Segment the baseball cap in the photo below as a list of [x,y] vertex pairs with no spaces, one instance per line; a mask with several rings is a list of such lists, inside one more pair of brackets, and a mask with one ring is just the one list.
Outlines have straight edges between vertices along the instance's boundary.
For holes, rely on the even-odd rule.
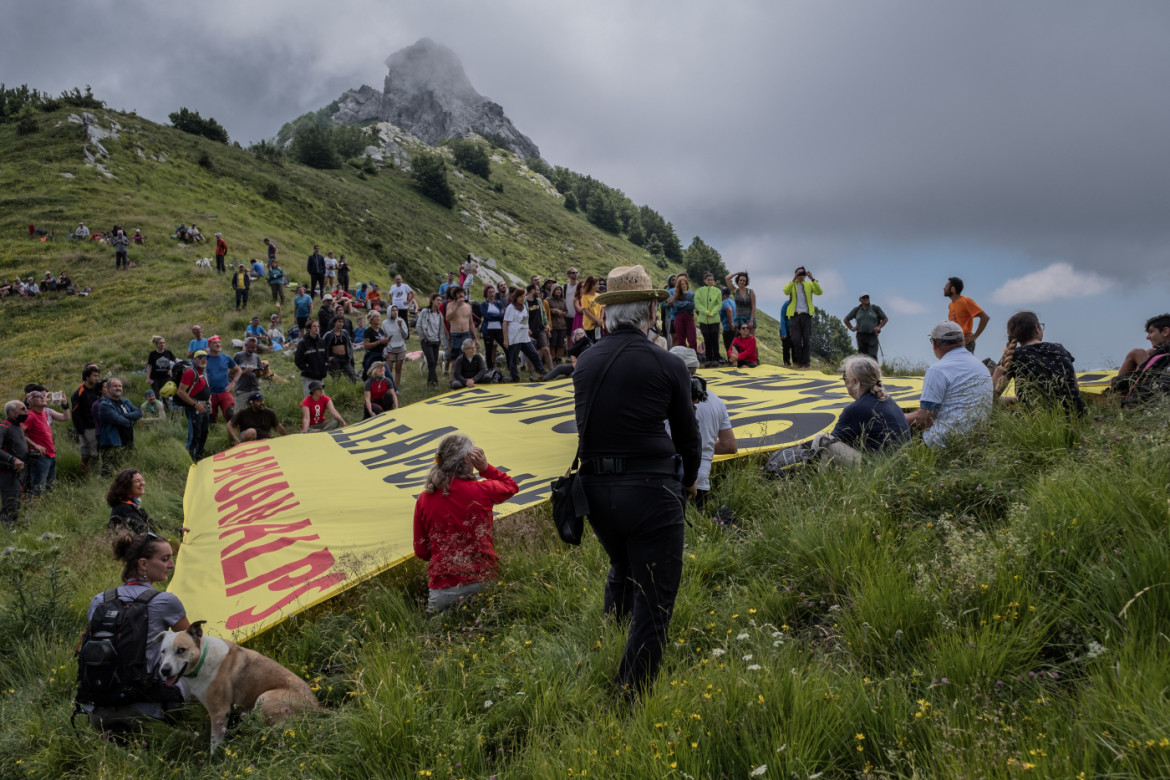
[[252,393],[248,396],[248,401],[263,401],[264,397],[261,392],[257,391]]
[[325,387],[322,382],[317,380],[314,380],[309,383],[308,388],[310,392],[317,390],[321,390]]
[[933,326],[930,332],[929,337],[933,340],[943,342],[957,342],[964,340],[964,335],[961,327],[956,323],[952,321],[940,321]]
[[671,354],[675,355],[681,358],[688,369],[694,368],[698,368],[700,364],[695,350],[685,346],[676,346],[669,350]]
[[194,353],[193,358],[197,359],[200,358],[204,358],[208,357],[208,353],[203,350],[199,350]]

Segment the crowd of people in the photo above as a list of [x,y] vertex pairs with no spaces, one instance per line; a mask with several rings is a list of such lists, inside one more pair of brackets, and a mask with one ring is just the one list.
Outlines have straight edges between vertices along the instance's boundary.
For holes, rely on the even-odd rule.
[[[705,512],[713,457],[738,451],[728,409],[697,372],[720,364],[746,370],[758,365],[756,294],[745,271],[728,274],[721,288],[710,272],[693,288],[687,274],[675,274],[665,288],[656,286],[641,266],[614,268],[604,279],[569,268],[566,283],[534,276],[520,285],[484,282],[472,255],[435,290],[419,294],[398,274],[385,295],[370,281],[351,293],[344,259],[315,249],[293,302],[296,323],[286,335],[280,324],[286,277],[268,238],[268,263],[241,264],[232,271],[238,309],[247,306],[252,281],[270,284],[275,311],[265,326],[253,315],[233,356],[196,324],[180,357],[155,335],[144,368],[150,387],[141,406],[127,399],[122,377],[102,378],[98,364],[86,364],[78,386],[69,396],[30,382],[23,398],[6,403],[0,427],[0,494],[3,524],[16,523],[24,494],[35,497],[53,489],[56,480],[54,423],[71,423],[79,446],[83,476],[97,469],[111,481],[106,498],[115,556],[124,566],[121,586],[93,597],[91,619],[103,604],[136,602],[166,580],[174,564],[174,552],[142,505],[147,481],[132,462],[136,428],[181,412],[187,420],[186,449],[194,462],[204,457],[209,431],[221,417],[232,445],[290,434],[265,399],[261,380],[273,373],[264,356],[289,355],[302,378],[301,434],[339,429],[348,423],[326,392],[326,382],[362,382],[363,419],[398,408],[402,369],[412,338],[418,338],[429,384],[457,391],[490,382],[517,381],[526,363],[530,379],[572,378],[582,486],[590,508],[588,521],[610,560],[603,596],[606,614],[629,621],[629,636],[615,679],[620,691],[634,697],[654,680],[660,664],[681,579],[685,511],[689,501]],[[994,372],[972,355],[990,320],[953,276],[944,285],[949,317],[931,327],[929,338],[936,361],[925,373],[918,408],[906,413],[884,389],[876,343],[889,317],[864,294],[843,322],[857,334],[857,351],[839,369],[849,402],[832,429],[809,442],[836,465],[856,467],[908,444],[917,431],[926,447],[941,447],[984,421],[1012,382],[1015,404],[1079,415],[1085,411],[1071,356],[1061,345],[1045,341],[1044,326],[1034,312],[1019,312],[1007,322],[1007,347]],[[490,586],[499,576],[492,508],[517,494],[518,484],[464,434],[442,439],[414,512],[414,553],[428,564],[428,611],[436,614]],[[1170,313],[1146,321],[1148,348],[1129,352],[1114,386],[1129,407],[1170,393]],[[786,285],[781,321],[784,362],[806,369],[819,282],[802,265]],[[144,717],[163,718],[182,690],[128,703],[126,708],[91,707],[90,719],[106,731]],[[152,631],[182,630],[189,621],[178,598],[146,598],[143,613]],[[226,241],[217,233],[217,271],[226,273]]]

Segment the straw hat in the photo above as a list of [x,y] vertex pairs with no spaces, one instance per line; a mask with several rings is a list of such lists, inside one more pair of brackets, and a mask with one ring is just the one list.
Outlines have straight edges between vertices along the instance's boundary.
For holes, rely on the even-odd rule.
[[669,296],[669,291],[656,288],[649,276],[640,264],[630,267],[618,267],[611,270],[606,279],[606,291],[596,297],[596,303],[606,305],[648,300],[665,301]]

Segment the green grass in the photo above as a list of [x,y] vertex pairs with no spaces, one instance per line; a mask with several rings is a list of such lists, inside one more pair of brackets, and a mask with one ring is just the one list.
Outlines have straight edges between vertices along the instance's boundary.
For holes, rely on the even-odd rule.
[[[65,483],[29,513],[29,526],[5,542],[29,551],[0,557],[5,583],[0,630],[0,776],[133,776],[146,765],[180,777],[412,776],[453,777],[743,777],[767,763],[766,776],[955,777],[1156,777],[1170,774],[1170,676],[1164,627],[1170,608],[1170,545],[1165,487],[1170,478],[1170,431],[1166,410],[1125,415],[1102,405],[1072,429],[1062,420],[1001,413],[959,447],[933,454],[916,445],[861,472],[825,471],[779,482],[762,480],[751,459],[719,465],[713,499],[734,508],[738,530],[725,532],[692,511],[686,541],[684,576],[661,677],[638,706],[620,703],[611,685],[626,633],[601,615],[601,590],[608,563],[595,539],[574,550],[554,540],[545,508],[505,518],[496,527],[504,580],[490,595],[438,620],[424,619],[425,568],[413,560],[263,634],[252,645],[309,678],[330,712],[270,729],[246,718],[219,757],[206,757],[207,719],[197,707],[179,728],[151,728],[139,744],[121,749],[67,725],[75,671],[72,652],[87,600],[117,576],[103,539],[102,480],[77,478],[73,445],[64,445]],[[179,521],[184,459],[176,430],[163,430],[140,444],[150,511],[170,525]],[[25,556],[21,585],[33,612],[26,622],[15,607],[18,556]],[[296,398],[286,384],[272,394],[283,419]],[[403,395],[422,398],[419,376],[407,367]],[[356,390],[335,392],[346,416],[356,411]],[[51,563],[57,566],[59,597],[51,598]]]
[[[0,301],[0,328],[5,334],[5,349],[0,352],[0,390],[9,398],[31,378],[72,391],[84,363],[95,359],[114,372],[140,368],[151,348],[150,335],[164,335],[173,350],[188,343],[190,325],[199,321],[206,331],[241,337],[248,317],[236,314],[229,278],[195,271],[195,259],[213,256],[213,243],[182,247],[169,237],[180,222],[196,223],[207,238],[222,231],[229,246],[229,261],[265,257],[264,236],[276,241],[282,266],[292,281],[307,282],[305,263],[315,244],[348,257],[352,284],[376,280],[385,292],[397,272],[419,292],[429,294],[471,251],[524,280],[533,274],[565,280],[568,266],[603,275],[614,266],[641,263],[664,281],[667,273],[643,250],[565,210],[559,197],[549,195],[519,159],[507,154],[492,164],[492,180],[448,172],[458,199],[454,209],[441,208],[412,190],[409,173],[391,167],[363,180],[352,167],[323,172],[291,162],[269,163],[242,149],[213,142],[129,115],[103,110],[94,112],[101,127],[121,124],[120,137],[102,140],[111,157],[103,161],[113,180],[85,165],[81,127],[68,121],[70,109],[37,116],[39,132],[19,137],[13,125],[0,125],[0,278],[68,272],[75,282],[95,291],[87,298],[50,295],[34,300],[8,298]],[[80,220],[93,230],[142,228],[147,246],[130,248],[129,258],[140,265],[129,272],[115,273],[111,247],[65,240]],[[261,313],[265,322],[273,309],[266,284],[254,290],[249,313]],[[764,354],[779,344],[774,321],[761,316]],[[54,231],[56,240],[47,243],[28,238],[27,224]],[[204,152],[213,160],[211,170],[196,164]],[[275,202],[262,195],[272,186],[280,195]]]
[[[503,518],[495,530],[504,581],[487,596],[435,621],[424,618],[425,566],[412,560],[264,633],[251,644],[309,679],[329,712],[271,728],[245,717],[219,756],[207,756],[207,717],[196,706],[178,727],[155,726],[130,746],[105,743],[84,724],[68,725],[76,671],[73,655],[89,599],[118,577],[105,533],[105,479],[81,477],[77,449],[58,428],[60,487],[27,509],[19,529],[0,535],[0,777],[208,777],[743,778],[767,764],[763,777],[1145,778],[1170,776],[1170,670],[1165,626],[1170,613],[1169,416],[1166,409],[1124,413],[1105,404],[1071,427],[1063,418],[996,413],[991,423],[944,452],[914,446],[858,472],[813,472],[780,482],[762,480],[754,457],[717,465],[712,500],[735,511],[737,529],[728,533],[692,511],[686,535],[685,568],[661,677],[637,706],[620,703],[611,684],[626,631],[601,615],[606,556],[591,536],[580,548],[566,548],[552,535],[546,507]],[[385,278],[389,262],[420,276],[438,273],[464,250],[508,260],[510,270],[547,273],[568,261],[596,270],[632,254],[523,182],[516,166],[494,165],[503,195],[468,179],[454,179],[458,191],[510,214],[523,228],[479,233],[414,196],[398,171],[360,181],[351,173],[264,166],[243,153],[123,117],[142,132],[108,144],[117,181],[80,169],[77,130],[56,114],[38,117],[40,132],[19,138],[0,126],[0,177],[7,185],[0,220],[0,271],[68,271],[97,290],[91,298],[0,302],[5,348],[0,355],[0,382],[8,394],[33,377],[71,390],[79,364],[94,357],[119,374],[137,369],[156,331],[181,346],[190,321],[233,335],[244,328],[223,281],[194,274],[192,260],[205,251],[173,247],[158,239],[182,218],[228,234],[234,247],[255,247],[268,234],[299,261],[314,240],[355,257],[355,278]],[[170,530],[180,527],[187,465],[181,420],[138,427],[136,464],[147,476],[146,508]],[[152,236],[139,270],[116,276],[107,249],[30,242],[21,233],[28,220],[66,232],[80,216],[93,226],[120,220]],[[289,360],[276,357],[274,370],[294,381],[265,388],[270,404],[291,430],[299,418],[299,385]],[[347,420],[360,416],[357,387],[333,382],[328,388]],[[406,404],[428,396],[415,366],[407,366],[401,393]],[[152,155],[165,149],[172,163],[137,162],[136,142]],[[255,194],[269,180],[279,184],[279,204]],[[208,439],[212,453],[228,446],[222,423]],[[202,148],[213,157],[215,176],[193,163]],[[141,398],[145,377],[129,373],[130,397]]]

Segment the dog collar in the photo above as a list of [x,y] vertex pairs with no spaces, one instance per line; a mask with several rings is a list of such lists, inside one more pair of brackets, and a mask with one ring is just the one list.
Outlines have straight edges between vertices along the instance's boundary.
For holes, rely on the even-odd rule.
[[204,642],[200,658],[194,669],[190,673],[183,675],[186,678],[194,678],[199,672],[206,658],[208,646],[206,642]]

